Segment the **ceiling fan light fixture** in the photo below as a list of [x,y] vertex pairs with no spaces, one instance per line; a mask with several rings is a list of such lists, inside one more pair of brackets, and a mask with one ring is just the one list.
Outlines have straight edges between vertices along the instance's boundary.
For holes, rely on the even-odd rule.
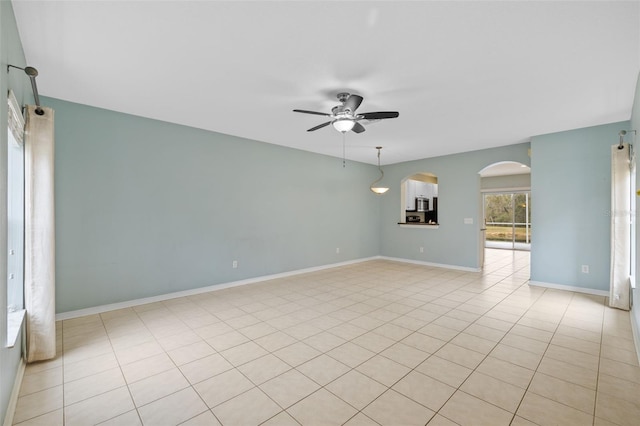
[[356,122],[352,120],[347,118],[336,119],[332,124],[333,126],[338,132],[345,133],[352,130]]
[[379,146],[375,148],[378,150],[377,158],[378,156],[378,168],[381,174],[381,176],[370,185],[370,190],[376,194],[379,195],[383,194],[389,190],[389,188],[388,187],[378,186],[374,186],[383,179],[384,175],[384,173],[380,165],[380,150],[383,148]]

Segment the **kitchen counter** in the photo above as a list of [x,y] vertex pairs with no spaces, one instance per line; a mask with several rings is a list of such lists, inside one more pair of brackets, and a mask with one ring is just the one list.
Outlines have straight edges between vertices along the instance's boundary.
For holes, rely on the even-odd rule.
[[404,228],[414,228],[433,229],[437,229],[439,226],[439,224],[428,223],[422,222],[398,222],[397,224]]

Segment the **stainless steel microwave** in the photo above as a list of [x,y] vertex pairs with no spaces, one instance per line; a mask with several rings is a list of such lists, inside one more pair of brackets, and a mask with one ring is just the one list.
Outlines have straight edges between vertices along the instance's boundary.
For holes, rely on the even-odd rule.
[[425,212],[429,210],[429,199],[427,198],[416,197],[416,211],[421,212]]

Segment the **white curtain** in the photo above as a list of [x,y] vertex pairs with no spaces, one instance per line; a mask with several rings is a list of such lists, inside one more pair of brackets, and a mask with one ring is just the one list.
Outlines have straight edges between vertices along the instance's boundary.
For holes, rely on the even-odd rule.
[[611,146],[612,158],[611,238],[611,272],[609,305],[615,308],[629,310],[630,306],[631,232],[631,165],[630,146],[625,143],[620,150],[620,145]]
[[54,110],[42,106],[45,114],[39,115],[35,113],[36,106],[27,106],[25,133],[25,292],[27,356],[27,362],[39,361],[54,358],[56,354],[55,315],[55,268],[54,201]]

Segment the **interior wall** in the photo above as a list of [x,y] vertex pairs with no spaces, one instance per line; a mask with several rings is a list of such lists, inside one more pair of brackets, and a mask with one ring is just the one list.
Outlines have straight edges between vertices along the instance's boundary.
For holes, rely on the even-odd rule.
[[[610,278],[610,216],[611,194],[611,145],[618,143],[618,131],[629,128],[629,122],[622,122],[532,137],[531,148],[531,178],[532,198],[535,204],[532,210],[533,243],[531,249],[531,281],[577,287],[592,290],[608,291]],[[589,273],[581,273],[582,265],[589,265]]]
[[[7,1],[0,1],[0,70],[3,74],[0,80],[0,91],[3,95],[0,105],[0,200],[7,200],[7,131],[8,110],[6,97],[9,89],[13,90],[19,103],[23,104],[32,102],[29,79],[22,71],[13,69],[7,73],[7,64],[25,67],[25,58],[18,32],[11,2]],[[18,369],[22,352],[21,344],[22,338],[18,338],[18,344],[13,348],[4,348],[6,342],[7,294],[7,210],[3,207],[0,211],[0,278],[0,350],[0,419],[4,419]]]
[[493,190],[497,191],[518,188],[531,188],[531,173],[525,174],[509,175],[499,176],[481,177],[481,190]]
[[[369,189],[369,185],[379,174],[376,166],[348,161],[344,169],[341,159],[278,146],[43,97],[43,103],[56,110],[55,190],[56,194],[56,308],[59,313],[312,267],[374,256],[379,254],[379,234],[377,230],[380,200]],[[238,261],[238,268],[232,268],[233,261]]]
[[[390,190],[382,198],[380,230],[381,236],[381,254],[385,256],[466,268],[475,269],[479,267],[479,245],[482,220],[479,171],[489,165],[501,161],[514,161],[529,165],[530,161],[528,155],[529,143],[514,145],[400,163],[384,167],[385,175],[382,184],[390,186]],[[401,182],[407,177],[417,173],[432,173],[438,177],[438,217],[439,227],[435,228],[420,226],[405,227],[398,225],[401,218]],[[464,223],[467,218],[472,220],[471,224]],[[421,247],[425,248],[423,252],[419,252]]]

